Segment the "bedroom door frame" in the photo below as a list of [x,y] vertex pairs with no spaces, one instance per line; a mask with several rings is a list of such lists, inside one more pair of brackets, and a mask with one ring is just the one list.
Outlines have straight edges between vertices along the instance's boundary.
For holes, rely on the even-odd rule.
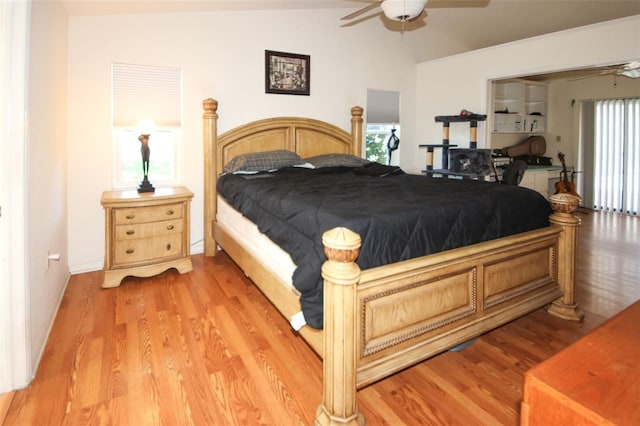
[[30,28],[31,0],[20,2],[0,2],[0,94],[0,140],[0,193],[0,297],[0,394],[27,386],[33,376],[31,364],[29,331],[30,327],[29,318],[27,228],[27,186],[26,171],[28,138],[27,132],[28,57]]

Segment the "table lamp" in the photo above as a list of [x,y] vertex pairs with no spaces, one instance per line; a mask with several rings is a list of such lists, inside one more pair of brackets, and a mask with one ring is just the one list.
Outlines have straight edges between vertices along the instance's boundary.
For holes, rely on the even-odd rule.
[[152,192],[156,190],[148,179],[149,163],[150,152],[149,143],[149,138],[155,127],[155,125],[153,121],[149,119],[145,119],[140,121],[136,127],[137,133],[139,135],[138,139],[141,143],[142,168],[143,170],[143,179],[137,189],[139,193]]

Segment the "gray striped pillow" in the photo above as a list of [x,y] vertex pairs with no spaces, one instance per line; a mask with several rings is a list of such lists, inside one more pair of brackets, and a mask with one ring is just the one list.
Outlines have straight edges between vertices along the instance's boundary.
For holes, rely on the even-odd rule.
[[304,164],[304,162],[300,156],[293,152],[286,150],[269,151],[243,154],[235,157],[225,165],[223,173],[250,172],[256,172],[274,170],[285,167]]

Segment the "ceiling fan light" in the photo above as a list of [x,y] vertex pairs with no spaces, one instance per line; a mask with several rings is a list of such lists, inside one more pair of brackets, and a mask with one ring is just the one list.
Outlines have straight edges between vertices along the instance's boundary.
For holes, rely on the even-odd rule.
[[392,20],[403,22],[414,18],[421,14],[428,0],[384,0],[380,5],[386,17]]

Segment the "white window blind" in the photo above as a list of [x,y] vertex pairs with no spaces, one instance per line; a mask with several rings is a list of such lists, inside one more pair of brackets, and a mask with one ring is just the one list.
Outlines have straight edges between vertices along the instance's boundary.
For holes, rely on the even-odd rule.
[[620,212],[637,215],[640,210],[640,98],[624,99],[599,100],[595,102],[595,124],[594,175],[594,208],[598,210]]
[[113,126],[118,127],[134,127],[141,119],[151,119],[160,128],[181,127],[181,68],[115,63],[112,66],[112,84]]
[[397,124],[400,122],[399,115],[399,99],[400,93],[398,92],[374,90],[369,89],[367,92],[367,123],[376,124]]

